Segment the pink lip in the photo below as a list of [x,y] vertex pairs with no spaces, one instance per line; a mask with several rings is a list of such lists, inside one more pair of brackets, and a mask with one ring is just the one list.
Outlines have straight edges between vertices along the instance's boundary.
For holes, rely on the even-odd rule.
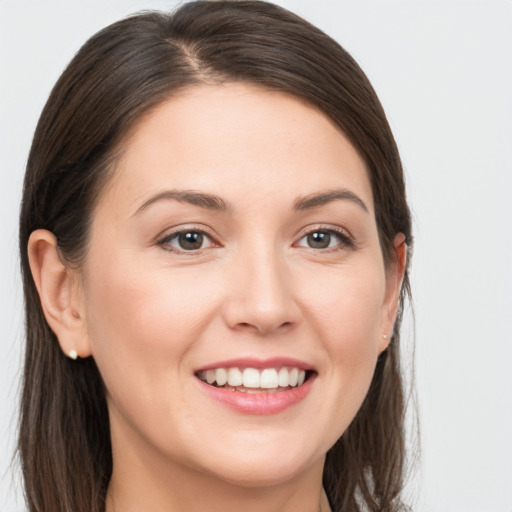
[[[228,389],[220,388],[210,385],[196,377],[200,388],[211,398],[221,404],[243,414],[262,415],[277,414],[304,400],[309,393],[317,376],[314,371],[302,385],[285,391],[249,393]],[[201,367],[201,371],[217,368],[273,368],[287,366],[308,370],[312,367],[301,361],[288,358],[275,358],[263,360],[257,360],[253,358],[242,358],[223,361]]]
[[216,362],[197,369],[197,371],[221,368],[253,368],[257,369],[270,368],[280,368],[286,366],[307,370],[313,370],[312,366],[302,361],[296,359],[285,357],[278,357],[266,359],[258,359],[250,357],[252,358],[239,358]]
[[197,381],[203,391],[216,401],[234,410],[245,414],[262,415],[269,415],[279,413],[304,400],[310,391],[315,380],[316,374],[314,374],[302,385],[289,390],[270,393],[259,393],[251,394],[212,386],[198,379]]

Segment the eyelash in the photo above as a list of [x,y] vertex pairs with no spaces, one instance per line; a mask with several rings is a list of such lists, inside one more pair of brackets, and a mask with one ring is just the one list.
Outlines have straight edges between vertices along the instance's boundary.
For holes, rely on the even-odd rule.
[[164,250],[181,255],[196,255],[202,252],[204,248],[189,250],[182,249],[175,247],[171,247],[171,241],[181,235],[185,235],[193,233],[198,234],[210,240],[210,244],[213,246],[220,246],[214,240],[212,235],[211,235],[203,229],[191,227],[184,229],[180,229],[165,235],[157,241],[157,245],[161,246]]
[[338,239],[338,243],[332,247],[322,248],[304,247],[315,252],[321,252],[325,253],[336,252],[346,250],[351,250],[356,249],[356,243],[352,236],[342,229],[338,228],[323,226],[315,226],[306,230],[295,244],[296,246],[299,242],[307,237],[316,233],[320,233],[327,234],[331,236],[333,235]]
[[[313,228],[309,229],[302,234],[298,241],[292,245],[302,247],[317,252],[322,252],[326,253],[355,249],[356,245],[354,239],[343,230],[330,227],[316,226]],[[220,246],[209,233],[202,229],[196,229],[192,227],[185,229],[181,229],[165,235],[157,241],[157,245],[169,252],[182,255],[196,255],[202,253],[202,251],[208,248],[203,248],[187,250],[174,247],[171,246],[171,241],[175,239],[181,235],[185,235],[194,233],[206,238],[210,241],[211,246]],[[321,248],[317,248],[298,245],[298,243],[307,237],[316,233],[326,234],[330,236],[334,235],[338,239],[338,243],[334,247]]]

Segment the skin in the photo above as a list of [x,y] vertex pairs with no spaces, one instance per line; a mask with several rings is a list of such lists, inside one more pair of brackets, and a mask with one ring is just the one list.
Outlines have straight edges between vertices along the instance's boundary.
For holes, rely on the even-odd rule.
[[[111,423],[114,469],[108,495],[107,512],[163,511],[223,511],[308,511],[329,510],[320,487],[325,454],[352,421],[368,390],[378,356],[389,342],[382,336],[392,331],[405,261],[405,246],[401,233],[395,239],[396,259],[385,269],[374,214],[371,186],[363,160],[339,129],[321,111],[293,97],[242,84],[199,85],[171,98],[137,123],[124,145],[124,152],[94,210],[90,241],[84,267],[72,270],[60,261],[52,233],[40,230],[33,233],[29,245],[31,266],[45,314],[65,353],[75,348],[81,357],[94,356],[105,382]],[[299,403],[275,415],[253,415],[234,411],[206,396],[193,372],[213,362],[240,357],[266,357],[288,356],[307,362],[318,373],[309,394]],[[173,190],[191,191],[216,195],[229,207],[226,211],[214,210],[167,197],[155,200],[155,196]],[[313,194],[342,189],[360,199],[334,199],[311,209],[295,210],[296,201]],[[184,250],[171,235],[179,231],[204,231],[204,243],[200,250]],[[308,232],[331,233],[330,248],[311,247]]]

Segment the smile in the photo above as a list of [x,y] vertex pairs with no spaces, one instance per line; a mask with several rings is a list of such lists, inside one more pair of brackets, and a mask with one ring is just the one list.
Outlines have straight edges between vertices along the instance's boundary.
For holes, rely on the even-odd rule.
[[259,392],[274,392],[285,391],[303,385],[310,373],[303,369],[296,367],[283,366],[279,368],[263,368],[259,369],[250,367],[242,368],[236,367],[226,368],[222,367],[199,371],[196,375],[202,381],[217,388],[230,389],[236,391],[252,393]]
[[194,373],[201,390],[216,403],[229,408],[239,413],[253,415],[261,415],[278,414],[304,401],[310,392],[318,375],[317,371],[308,364],[292,358],[284,357],[279,357],[263,360],[248,358],[233,359],[215,363],[198,369]]

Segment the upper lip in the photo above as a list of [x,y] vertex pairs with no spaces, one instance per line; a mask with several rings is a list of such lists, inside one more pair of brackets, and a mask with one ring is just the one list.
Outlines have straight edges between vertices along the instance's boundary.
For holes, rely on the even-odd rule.
[[195,371],[200,371],[221,368],[250,368],[261,369],[268,368],[295,367],[306,370],[314,370],[313,365],[298,359],[287,357],[275,357],[266,359],[262,359],[251,357],[243,357],[220,361],[219,361],[199,367]]

